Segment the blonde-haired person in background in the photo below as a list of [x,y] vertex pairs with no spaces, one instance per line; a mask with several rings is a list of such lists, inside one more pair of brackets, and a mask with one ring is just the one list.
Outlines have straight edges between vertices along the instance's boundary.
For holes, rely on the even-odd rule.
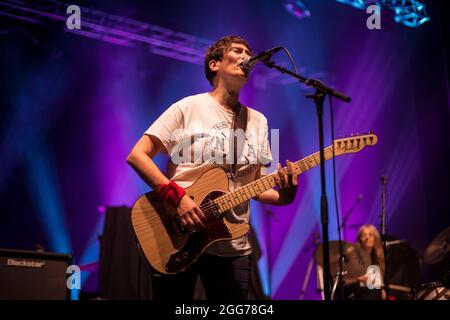
[[[366,224],[361,226],[357,234],[357,246],[359,247],[362,260],[365,270],[370,266],[378,266],[381,272],[381,283],[383,281],[385,270],[385,258],[380,233],[374,225],[370,224]],[[373,300],[386,299],[386,294],[384,290],[374,289],[370,289],[367,285],[370,276],[366,273],[358,278],[359,284],[355,289],[355,298],[358,300]]]

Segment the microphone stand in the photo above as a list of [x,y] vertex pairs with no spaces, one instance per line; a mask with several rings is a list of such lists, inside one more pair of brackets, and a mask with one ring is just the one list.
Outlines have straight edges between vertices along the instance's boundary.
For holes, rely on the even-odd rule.
[[306,85],[315,89],[316,90],[314,94],[307,94],[306,97],[314,100],[317,112],[318,120],[320,155],[321,190],[321,199],[320,203],[321,211],[321,218],[323,243],[324,273],[324,294],[325,300],[331,300],[330,275],[329,246],[328,221],[329,221],[328,210],[328,202],[326,192],[325,169],[324,141],[323,132],[323,102],[326,96],[329,95],[337,98],[345,102],[350,102],[351,98],[327,86],[318,80],[314,79],[308,79],[281,66],[277,65],[268,58],[268,59],[262,61],[270,68],[274,68],[282,73],[287,74],[293,77]]
[[360,194],[356,200],[353,205],[345,214],[342,220],[341,227],[342,230],[343,228],[343,237],[344,241],[345,241],[347,237],[346,236],[347,222],[351,214],[356,207],[362,199],[362,194]]
[[383,247],[385,270],[383,279],[385,291],[386,291],[386,299],[390,298],[389,297],[389,292],[390,290],[387,278],[388,268],[387,250],[386,227],[386,209],[385,205],[386,197],[386,193],[387,177],[385,176],[381,176],[381,180],[382,190],[381,197],[382,201],[381,208],[381,227],[380,225],[381,233],[382,245]]

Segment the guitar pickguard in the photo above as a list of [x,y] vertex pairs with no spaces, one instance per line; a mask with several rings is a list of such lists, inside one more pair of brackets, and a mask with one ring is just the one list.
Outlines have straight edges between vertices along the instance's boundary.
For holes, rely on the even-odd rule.
[[207,195],[200,205],[205,215],[206,219],[203,221],[205,228],[196,231],[191,234],[184,247],[176,253],[172,254],[167,263],[165,268],[168,273],[176,273],[184,270],[193,263],[208,246],[218,239],[231,239],[232,233],[224,222],[222,215],[215,214],[216,208],[212,201],[214,199],[224,194],[224,192],[218,191],[213,191]]

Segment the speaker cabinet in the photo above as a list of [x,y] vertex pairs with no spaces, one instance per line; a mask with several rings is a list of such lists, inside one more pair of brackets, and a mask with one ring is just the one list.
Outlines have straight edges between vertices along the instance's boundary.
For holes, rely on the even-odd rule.
[[0,249],[0,300],[29,300],[34,299],[45,300],[49,299],[54,300],[64,300],[69,298],[69,291],[66,284],[66,280],[69,275],[66,273],[72,259],[70,255],[60,254],[55,253],[17,250]]

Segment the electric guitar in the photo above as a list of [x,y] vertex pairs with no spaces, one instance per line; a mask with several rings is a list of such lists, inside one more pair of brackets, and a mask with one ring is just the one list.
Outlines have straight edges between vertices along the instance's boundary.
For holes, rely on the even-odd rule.
[[[166,202],[157,200],[153,191],[140,196],[132,208],[131,217],[134,230],[142,250],[150,265],[157,271],[164,274],[175,274],[185,270],[213,243],[217,241],[234,239],[245,235],[249,230],[249,225],[245,223],[233,223],[224,218],[224,213],[241,203],[250,199],[275,186],[274,174],[266,175],[230,193],[228,186],[229,180],[225,171],[221,168],[216,167],[209,170],[199,177],[190,187],[186,188],[186,194],[192,198],[203,211],[206,218],[202,220],[205,227],[200,230],[187,232],[180,226],[176,209]],[[332,145],[325,148],[325,161],[335,156],[359,152],[366,146],[374,146],[377,142],[377,136],[371,133],[334,140]],[[293,169],[300,174],[320,164],[320,154],[317,152],[309,156],[293,163]],[[281,169],[282,173],[286,173],[287,167]]]

